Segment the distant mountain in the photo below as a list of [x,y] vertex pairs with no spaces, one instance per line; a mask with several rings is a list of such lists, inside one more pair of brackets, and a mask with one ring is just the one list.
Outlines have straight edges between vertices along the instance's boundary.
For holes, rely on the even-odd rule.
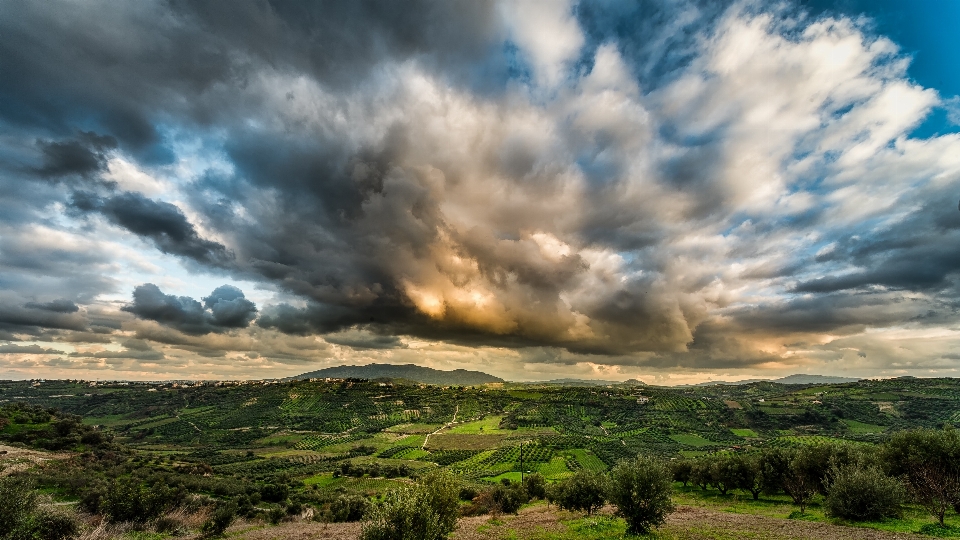
[[789,376],[771,381],[782,384],[838,384],[856,382],[861,378],[856,378],[816,375],[794,374]]
[[691,386],[730,385],[742,385],[760,382],[769,382],[783,384],[812,384],[816,385],[823,384],[838,384],[856,382],[862,379],[856,378],[817,375],[795,374],[777,379],[749,379],[737,381],[709,381]]
[[631,379],[624,381],[613,381],[593,379],[582,379],[564,378],[562,379],[556,379],[531,383],[529,384],[545,384],[567,386],[601,386],[624,385],[633,385],[638,386],[646,384],[636,379]]
[[482,372],[459,369],[450,371],[438,370],[412,364],[401,365],[383,364],[370,364],[363,366],[355,366],[345,365],[327,368],[302,374],[291,378],[297,380],[316,378],[351,378],[374,379],[403,379],[427,384],[442,385],[474,385],[503,382],[503,379]]
[[533,382],[529,384],[543,384],[567,386],[603,386],[621,384],[619,381],[612,381],[592,379],[584,379],[564,378],[562,379],[556,379],[545,381]]

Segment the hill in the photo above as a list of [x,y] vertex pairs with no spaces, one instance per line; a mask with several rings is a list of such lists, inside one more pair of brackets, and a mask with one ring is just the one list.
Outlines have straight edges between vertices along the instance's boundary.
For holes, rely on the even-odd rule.
[[421,383],[439,385],[461,385],[465,386],[504,382],[502,379],[483,372],[459,369],[450,371],[438,370],[412,364],[401,365],[383,364],[374,364],[362,366],[355,366],[345,365],[327,368],[302,374],[290,379],[301,380],[315,378],[349,378],[372,379],[402,379]]
[[743,385],[760,382],[769,382],[781,384],[795,384],[814,385],[837,384],[856,382],[862,379],[856,378],[816,375],[797,374],[787,376],[777,379],[748,379],[737,381],[710,381],[693,385],[680,385],[683,386],[701,386],[724,385]]

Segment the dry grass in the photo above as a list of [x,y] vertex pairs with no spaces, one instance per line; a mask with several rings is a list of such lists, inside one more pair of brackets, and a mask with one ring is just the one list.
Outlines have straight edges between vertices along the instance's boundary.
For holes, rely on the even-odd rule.
[[507,435],[496,435],[452,434],[437,434],[431,436],[427,444],[427,450],[484,450],[498,447],[507,437]]
[[[917,540],[928,538],[912,534],[889,532],[824,523],[718,511],[699,507],[681,506],[651,538],[666,540]],[[611,507],[604,508],[596,519],[539,504],[522,509],[518,515],[480,516],[461,519],[451,540],[499,540],[503,539],[548,540],[611,540],[623,538],[623,523],[606,533],[600,530],[582,529],[583,524],[592,520],[610,522]],[[356,540],[362,529],[360,523],[344,523],[330,524],[313,522],[305,515],[273,527],[261,521],[238,521],[227,530],[230,540],[308,540],[323,539]],[[90,524],[77,540],[106,540],[120,537],[132,531],[129,527],[99,523]],[[194,513],[170,516],[182,520],[196,530],[202,517]],[[197,536],[186,535],[178,537],[184,540],[198,540]]]
[[69,458],[71,454],[33,450],[4,445],[0,445],[0,477],[6,476],[17,472],[22,471],[51,460],[60,460]]
[[902,540],[927,538],[919,535],[892,532],[800,520],[794,520],[755,515],[729,513],[694,507],[680,506],[677,511],[670,515],[661,532],[663,538],[690,540],[747,538],[781,540]]

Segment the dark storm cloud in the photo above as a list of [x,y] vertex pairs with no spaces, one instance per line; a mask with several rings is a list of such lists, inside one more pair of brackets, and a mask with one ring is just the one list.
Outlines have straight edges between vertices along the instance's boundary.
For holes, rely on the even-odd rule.
[[58,313],[74,313],[79,311],[79,307],[72,301],[64,299],[58,299],[52,301],[43,303],[29,302],[25,304],[25,307],[35,309],[50,311]]
[[81,358],[114,359],[127,359],[145,361],[156,361],[165,359],[165,355],[161,352],[155,350],[144,342],[140,340],[129,340],[123,343],[125,349],[118,351],[73,352],[69,354],[68,357]]
[[51,310],[44,308],[35,308],[28,305],[22,306],[8,305],[4,306],[0,305],[0,328],[5,328],[14,332],[40,328],[47,328],[69,330],[83,330],[87,328],[88,322],[84,314],[76,312]]
[[103,198],[88,192],[76,192],[73,197],[73,206],[79,210],[87,212],[99,212],[111,222],[140,236],[152,240],[162,252],[185,257],[214,266],[221,266],[226,264],[234,257],[222,244],[201,238],[195,228],[177,206],[165,202],[152,200],[137,193],[126,192],[113,196]]
[[53,349],[40,347],[39,345],[26,345],[6,344],[4,345],[0,345],[0,354],[63,354],[64,351]]
[[228,285],[217,287],[210,296],[204,298],[203,304],[189,297],[164,294],[156,285],[148,283],[136,287],[133,293],[133,303],[121,308],[141,318],[155,321],[185,333],[194,335],[223,332],[234,329],[247,327],[256,316],[257,310],[254,304],[245,298],[243,292],[236,288]]
[[[955,288],[952,279],[960,275],[960,250],[950,248],[960,243],[960,212],[953,206],[950,190],[942,189],[929,194],[932,200],[913,201],[918,207],[893,225],[869,235],[842,239],[821,261],[845,261],[855,266],[853,270],[803,281],[797,284],[794,290],[801,293],[826,293],[875,286],[899,290],[932,291]],[[960,294],[954,290],[950,296]]]
[[253,302],[247,300],[241,290],[229,285],[223,285],[214,290],[210,296],[203,298],[204,307],[211,311],[214,325],[226,328],[239,328],[246,327],[256,317],[257,309]]
[[[113,333],[122,318],[91,314],[87,301],[119,288],[112,278],[148,270],[142,261],[113,261],[101,242],[77,243],[77,236],[101,234],[100,218],[191,264],[186,268],[264,284],[282,303],[257,307],[238,289],[224,285],[200,300],[165,293],[150,282],[137,287],[124,311],[163,326],[132,321],[137,334],[202,356],[223,357],[240,335],[305,342],[320,333],[328,342],[364,351],[402,349],[405,335],[459,344],[539,349],[528,361],[726,368],[776,361],[750,342],[779,332],[848,333],[900,322],[942,324],[956,291],[960,221],[950,196],[923,184],[943,171],[876,163],[877,171],[900,171],[876,185],[910,181],[907,195],[888,195],[902,220],[872,214],[842,222],[841,178],[875,176],[836,157],[894,119],[854,119],[880,91],[907,80],[883,45],[846,22],[814,26],[785,7],[764,20],[759,5],[722,2],[548,3],[334,1],[321,3],[242,0],[230,3],[171,1],[126,3],[0,3],[0,74],[0,128],[0,203],[0,286],[0,292],[15,291],[14,301],[0,304],[0,331],[45,333],[65,341]],[[156,360],[163,356],[141,340],[91,358]],[[823,53],[856,60],[834,74],[823,68]],[[299,352],[262,346],[261,357],[300,359]],[[825,114],[834,104],[853,99],[847,112]],[[860,116],[878,117],[893,108],[879,105]],[[896,125],[884,137],[910,138]],[[942,195],[953,214],[932,205]],[[911,299],[889,291],[938,296]],[[70,226],[70,234],[36,245]]]
[[106,167],[107,158],[105,152],[116,147],[117,141],[113,137],[105,136],[99,136],[95,133],[81,132],[77,139],[61,141],[49,141],[41,140],[37,143],[43,158],[43,164],[36,171],[40,176],[50,178],[58,178],[75,175],[83,178],[103,171]]

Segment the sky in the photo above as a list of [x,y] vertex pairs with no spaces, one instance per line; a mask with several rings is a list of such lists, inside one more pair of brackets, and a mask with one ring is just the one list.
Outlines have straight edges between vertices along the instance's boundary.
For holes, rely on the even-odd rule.
[[960,3],[948,1],[663,1],[275,2],[240,0],[232,2],[55,0],[0,3],[0,379],[257,379],[288,376],[339,364],[410,363],[441,369],[476,369],[515,381],[592,378],[666,384],[776,377],[797,373],[863,377],[960,376],[960,71],[956,67]]

